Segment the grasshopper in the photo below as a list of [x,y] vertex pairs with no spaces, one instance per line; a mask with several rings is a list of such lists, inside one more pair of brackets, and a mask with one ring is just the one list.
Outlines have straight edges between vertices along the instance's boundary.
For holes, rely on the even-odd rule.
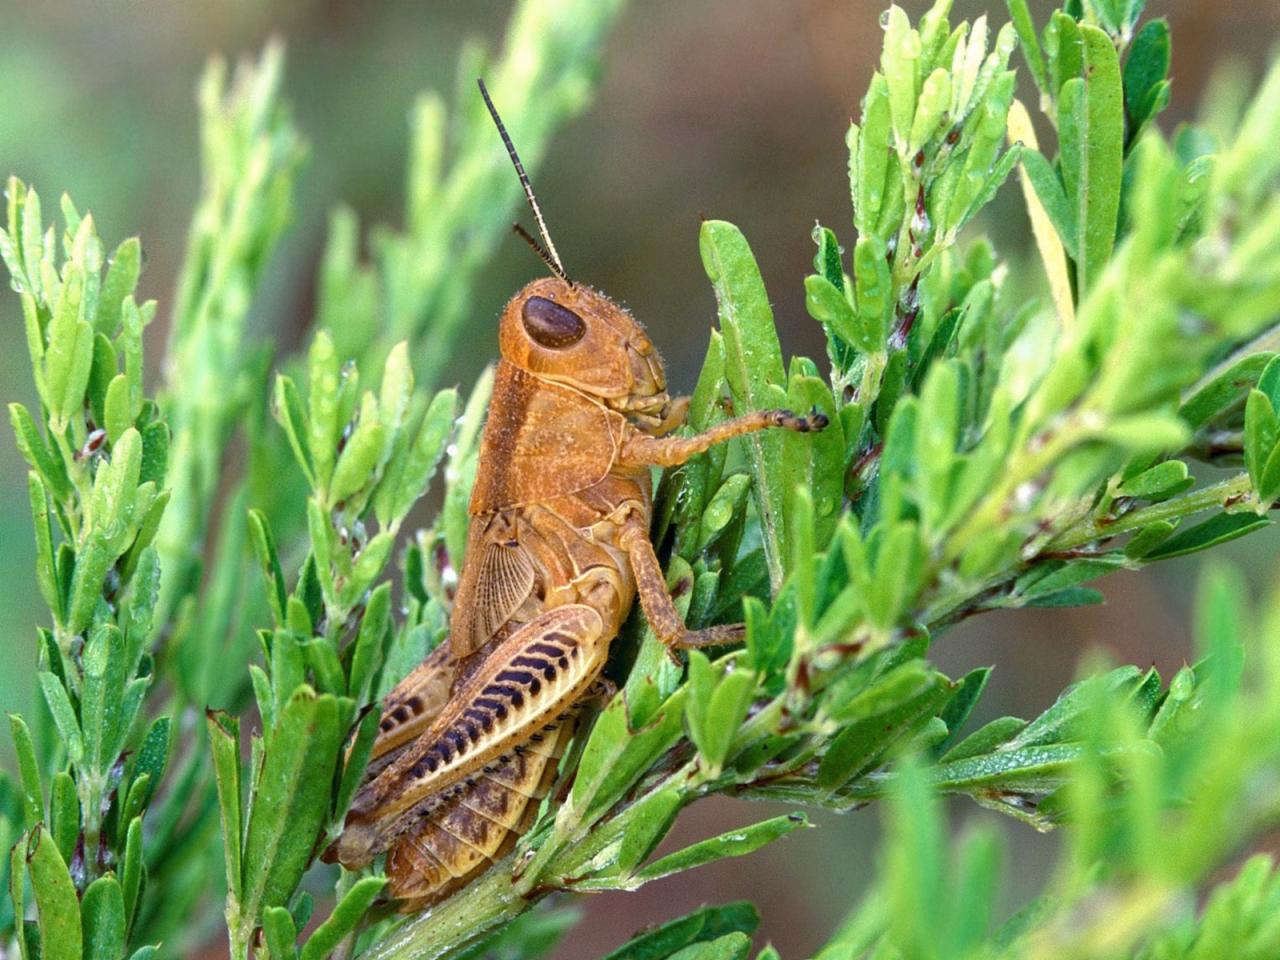
[[805,432],[826,427],[825,416],[770,409],[727,420],[696,436],[670,436],[683,421],[689,401],[670,399],[660,358],[639,323],[612,299],[569,278],[548,232],[528,177],[484,84],[479,87],[522,185],[544,243],[517,227],[552,273],[528,284],[505,305],[499,324],[500,355],[469,511],[471,524],[447,639],[387,695],[368,770],[346,817],[343,832],[325,856],[357,870],[387,852],[388,891],[406,913],[444,899],[500,858],[532,824],[585,702],[607,689],[599,679],[611,646],[637,595],[652,630],[670,648],[725,644],[741,637],[741,624],[688,631],[669,594],[649,534],[652,512],[651,467],[673,467],[720,442],[771,426]]

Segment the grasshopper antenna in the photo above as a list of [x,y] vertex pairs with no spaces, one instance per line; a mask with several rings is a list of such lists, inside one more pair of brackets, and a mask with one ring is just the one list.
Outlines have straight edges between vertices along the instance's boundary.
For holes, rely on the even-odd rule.
[[515,221],[512,225],[513,231],[523,239],[547,266],[551,272],[572,286],[572,282],[565,275],[558,261],[553,258],[552,254],[547,251],[538,240],[534,237],[519,223]]
[[533,213],[544,244],[539,244],[530,234],[517,224],[515,228],[541,257],[553,274],[565,282],[572,285],[564,269],[559,255],[551,238],[528,176],[513,143],[482,79],[477,78],[477,83],[486,106],[498,130],[517,173],[527,200]]

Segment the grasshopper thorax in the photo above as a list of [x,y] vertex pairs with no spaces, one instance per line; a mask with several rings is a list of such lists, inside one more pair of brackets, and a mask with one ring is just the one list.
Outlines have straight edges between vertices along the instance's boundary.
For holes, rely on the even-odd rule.
[[630,417],[642,429],[656,429],[666,418],[670,405],[662,362],[644,330],[628,311],[596,290],[552,276],[532,281],[508,302],[501,317],[500,352],[506,361],[538,378],[572,388]]

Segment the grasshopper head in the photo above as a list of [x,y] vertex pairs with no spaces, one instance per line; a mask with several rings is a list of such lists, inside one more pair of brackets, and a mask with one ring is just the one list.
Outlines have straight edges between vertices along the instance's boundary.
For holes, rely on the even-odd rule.
[[650,340],[629,312],[602,294],[569,280],[553,242],[524,167],[483,81],[478,79],[479,90],[502,139],[536,221],[542,244],[516,223],[514,229],[526,239],[553,275],[529,283],[508,303],[501,317],[500,348],[503,359],[546,381],[569,386],[628,416],[639,429],[657,433],[666,428],[670,407],[662,364]]
[[597,291],[553,276],[530,282],[508,303],[501,316],[500,348],[503,358],[536,377],[577,390],[630,417],[642,429],[657,429],[666,418],[670,405],[662,362],[644,330],[628,311]]

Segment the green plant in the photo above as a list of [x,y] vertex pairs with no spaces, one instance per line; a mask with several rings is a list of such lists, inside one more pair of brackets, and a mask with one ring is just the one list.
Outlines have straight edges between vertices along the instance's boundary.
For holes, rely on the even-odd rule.
[[[854,231],[846,254],[836,231],[820,226],[803,300],[827,335],[829,376],[807,357],[784,362],[760,273],[744,235],[721,220],[702,224],[701,253],[720,311],[690,407],[689,428],[701,430],[734,410],[818,407],[832,424],[816,437],[756,434],[736,452],[713,450],[659,480],[654,538],[689,626],[745,619],[745,645],[673,664],[637,612],[616,644],[618,693],[578,738],[561,768],[564,789],[508,858],[439,907],[406,921],[376,908],[382,877],[341,874],[328,918],[299,942],[315,908],[302,878],[337,831],[376,734],[378,697],[445,636],[452,579],[464,559],[469,491],[491,378],[482,375],[459,414],[456,391],[432,388],[517,191],[477,102],[461,100],[445,173],[443,105],[428,97],[415,112],[406,233],[375,235],[373,266],[358,262],[354,216],[335,214],[319,281],[317,327],[308,352],[268,379],[269,351],[242,345],[247,308],[286,220],[301,140],[279,101],[280,51],[244,68],[229,91],[217,66],[202,87],[206,175],[174,316],[168,379],[156,402],[142,396],[141,333],[156,307],[134,303],[138,242],[126,241],[106,263],[91,220],[64,201],[62,249],[33,192],[11,179],[2,253],[23,306],[41,410],[11,412],[29,466],[39,585],[53,624],[40,634],[44,713],[13,723],[20,777],[0,779],[0,830],[15,842],[0,921],[26,957],[179,953],[209,933],[204,887],[221,875],[233,957],[533,955],[553,945],[574,914],[533,908],[551,891],[628,890],[724,857],[743,856],[806,825],[805,805],[849,810],[887,797],[887,846],[874,890],[837,933],[822,957],[1202,957],[1248,936],[1257,956],[1273,954],[1274,871],[1256,859],[1194,908],[1213,871],[1276,819],[1280,618],[1247,626],[1241,588],[1222,571],[1206,580],[1199,633],[1205,658],[1169,681],[1133,668],[1094,669],[1031,722],[1008,717],[965,731],[990,671],[950,679],[927,662],[930,643],[956,621],[991,609],[1095,602],[1091,579],[1209,547],[1265,526],[1280,489],[1280,362],[1270,349],[1280,314],[1280,65],[1222,138],[1195,126],[1166,139],[1153,122],[1168,100],[1169,30],[1134,3],[1071,0],[1038,32],[1023,0],[1009,0],[1010,25],[952,24],[941,0],[915,24],[896,6],[886,15],[883,57],[847,137]],[[519,5],[504,58],[487,71],[529,161],[585,98],[592,60],[617,4]],[[1069,838],[1051,890],[998,927],[999,845],[989,833],[971,834],[951,854],[934,797],[954,793]],[[622,945],[612,958],[747,957],[757,913],[739,904],[701,910]],[[653,858],[682,808],[712,793],[785,799],[796,811]],[[1010,264],[968,227],[1017,167],[1041,262]],[[1014,99],[1013,48],[1020,45],[1059,155],[1040,154],[1030,113]],[[404,522],[443,458],[443,503],[427,528],[403,539]],[[243,478],[220,479],[239,423],[251,452]],[[251,695],[260,722],[245,759],[240,728]],[[1218,481],[1188,470],[1193,457],[1233,471]],[[386,571],[402,542],[399,610]],[[222,863],[200,852],[220,824]],[[467,52],[461,74],[475,74],[484,57]],[[1047,296],[1027,298],[1042,268]],[[201,738],[191,713],[210,706]]]

